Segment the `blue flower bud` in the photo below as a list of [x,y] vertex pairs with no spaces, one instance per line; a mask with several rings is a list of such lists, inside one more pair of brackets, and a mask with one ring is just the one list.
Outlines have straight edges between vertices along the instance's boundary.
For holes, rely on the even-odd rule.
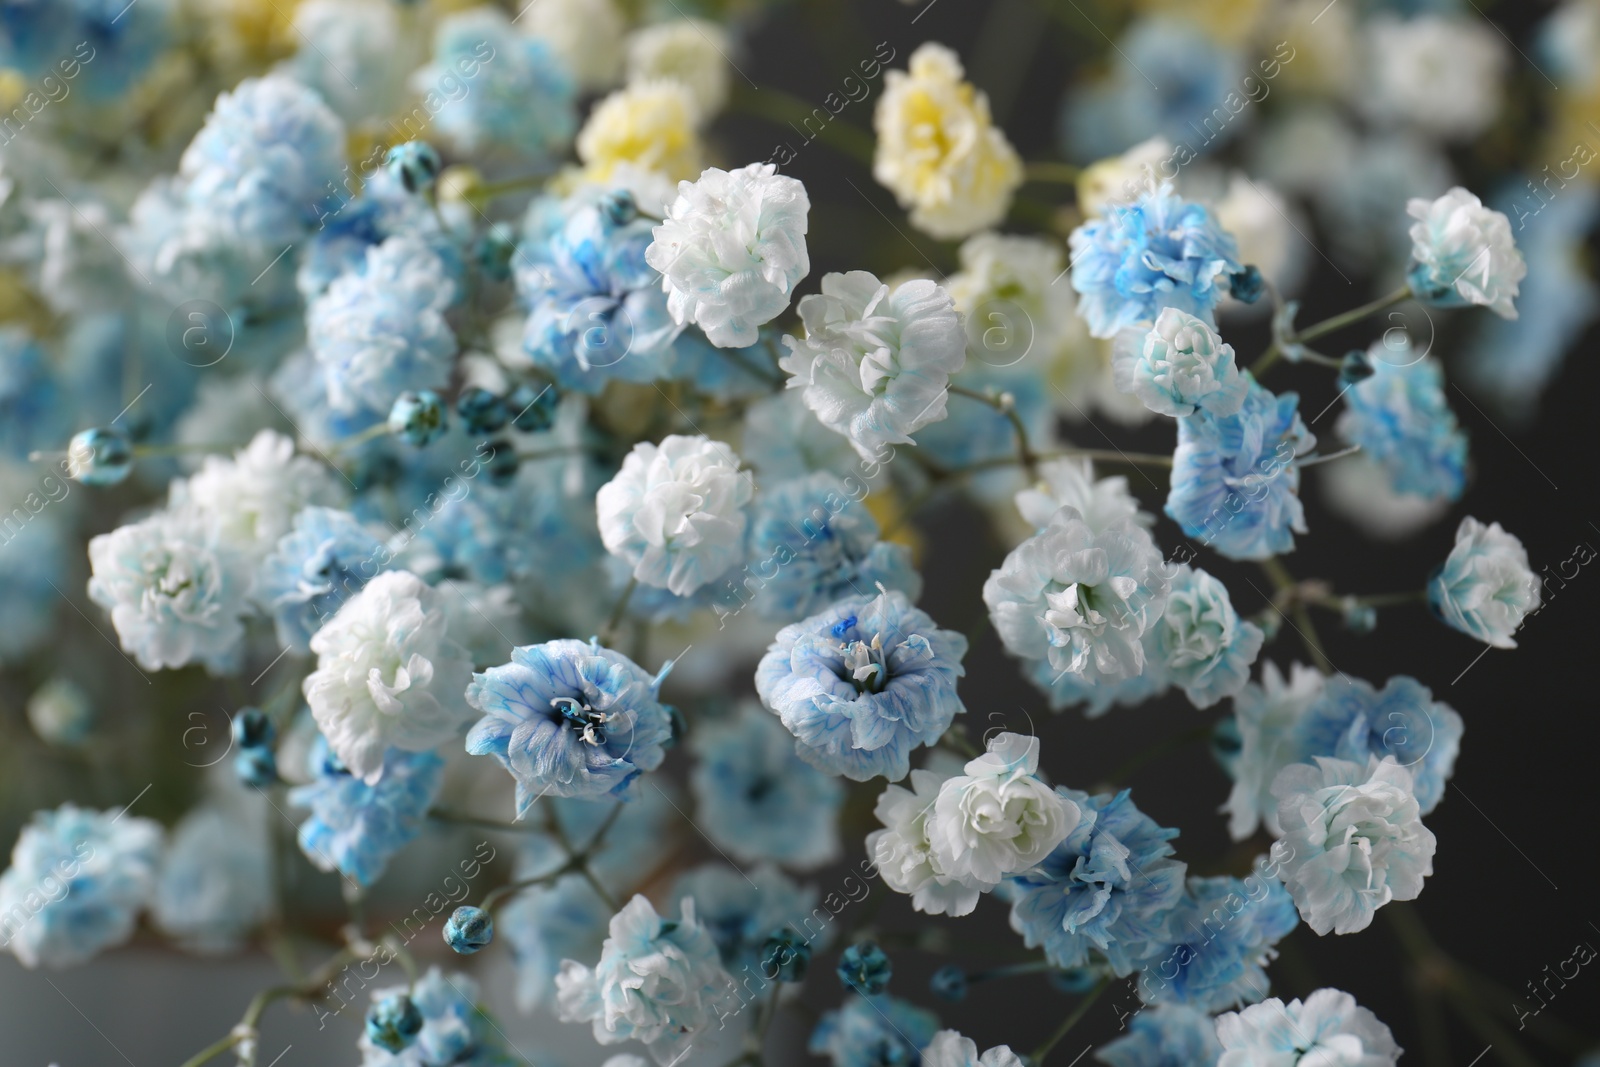
[[493,938],[494,926],[491,915],[484,909],[473,906],[461,906],[455,910],[445,924],[443,931],[444,940],[458,954],[473,954],[488,945]]
[[1373,606],[1361,603],[1352,597],[1344,599],[1342,606],[1344,626],[1353,633],[1362,634],[1372,633],[1377,623],[1377,611]]
[[1074,994],[1087,992],[1095,986],[1102,976],[1100,972],[1090,967],[1077,967],[1049,972],[1049,981],[1057,989],[1065,993]]
[[623,189],[610,190],[599,199],[597,206],[603,217],[614,227],[624,226],[638,217],[639,213],[637,205],[631,193]]
[[495,485],[502,486],[509,484],[516,476],[519,464],[519,460],[512,444],[504,439],[497,439],[491,443],[494,450],[490,458],[486,461],[485,468],[490,482]]
[[368,1010],[365,1021],[366,1036],[373,1044],[394,1054],[398,1054],[410,1046],[422,1030],[424,1022],[421,1012],[407,994],[395,993],[376,1001]]
[[1366,350],[1355,349],[1349,352],[1344,356],[1339,368],[1339,381],[1342,386],[1351,386],[1373,375],[1374,369]]
[[258,707],[245,707],[232,719],[232,731],[234,742],[242,748],[257,748],[270,746],[276,738],[276,732],[273,723]]
[[1245,265],[1241,270],[1230,275],[1229,280],[1231,296],[1245,304],[1254,304],[1264,292],[1265,281],[1259,269],[1254,265]]
[[68,462],[69,476],[87,485],[102,486],[114,485],[124,480],[131,471],[133,458],[132,449],[128,436],[117,428],[92,428],[78,433],[71,439],[68,449]]
[[512,425],[518,430],[524,432],[540,432],[551,428],[560,398],[553,386],[535,386],[527,382],[515,387],[507,399],[506,406],[512,417]]
[[763,977],[782,982],[799,982],[805,979],[812,953],[811,947],[792,930],[782,928],[773,932],[763,944],[760,957],[760,971]]
[[506,403],[501,398],[488,390],[480,387],[467,387],[457,396],[456,411],[462,420],[467,433],[484,436],[499,430],[507,423]]
[[479,268],[489,279],[498,282],[508,281],[512,277],[511,260],[516,248],[516,232],[505,222],[496,222],[476,241],[474,255]]
[[837,969],[838,978],[846,987],[864,995],[871,996],[883,993],[887,988],[892,972],[892,964],[888,956],[875,942],[863,941],[846,948],[840,959]]
[[243,749],[236,755],[234,765],[237,776],[243,784],[257,788],[264,788],[273,784],[278,780],[275,756],[273,750],[267,747],[249,747]]
[[930,981],[930,989],[935,996],[951,1002],[959,1002],[967,996],[969,986],[967,973],[959,965],[947,965],[938,969],[933,975]]
[[445,406],[439,395],[432,390],[404,391],[394,402],[388,418],[389,429],[409,444],[418,447],[424,447],[443,435],[448,424]]
[[438,152],[426,142],[412,141],[391,147],[385,161],[385,166],[400,182],[407,192],[414,193],[425,191],[433,185],[441,169],[442,164]]

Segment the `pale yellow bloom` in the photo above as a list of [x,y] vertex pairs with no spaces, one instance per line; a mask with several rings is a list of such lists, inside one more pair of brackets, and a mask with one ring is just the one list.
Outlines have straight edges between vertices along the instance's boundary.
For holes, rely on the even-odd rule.
[[635,31],[627,42],[627,69],[629,82],[663,78],[677,80],[689,89],[703,118],[713,116],[725,106],[729,93],[729,54],[732,44],[726,31],[715,23],[699,19],[685,19],[654,25]]
[[1083,214],[1092,217],[1101,215],[1111,205],[1131,205],[1143,195],[1158,189],[1164,180],[1161,176],[1163,164],[1171,170],[1174,153],[1172,144],[1164,137],[1158,135],[1131,147],[1121,154],[1097,161],[1084,169],[1077,182],[1077,199]]
[[594,107],[576,142],[577,153],[584,166],[584,179],[599,183],[611,180],[619,171],[646,171],[674,181],[697,178],[703,168],[702,148],[697,128],[699,114],[689,90],[677,81],[663,79],[637,82],[609,95]]
[[873,177],[894,193],[915,226],[938,238],[957,239],[1001,222],[1007,212],[1013,192],[1023,179],[1022,163],[1002,131],[992,124],[987,97],[964,79],[960,59],[947,47],[931,42],[920,46],[910,59],[908,72],[890,71],[873,121],[878,135]]

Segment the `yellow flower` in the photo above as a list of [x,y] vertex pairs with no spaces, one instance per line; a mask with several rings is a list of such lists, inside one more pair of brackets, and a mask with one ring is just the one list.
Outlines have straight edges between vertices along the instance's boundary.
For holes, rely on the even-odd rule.
[[599,183],[613,179],[618,171],[643,170],[675,181],[696,178],[703,168],[702,150],[697,128],[699,114],[690,92],[679,82],[664,79],[639,81],[606,97],[595,106],[577,139],[576,150],[584,165],[584,179]]
[[920,46],[910,59],[909,72],[890,71],[873,121],[878,137],[873,176],[894,193],[914,225],[937,238],[954,239],[997,224],[1006,216],[1012,194],[1023,178],[1022,164],[1002,131],[992,125],[987,97],[964,80],[961,62],[952,50],[932,42]]

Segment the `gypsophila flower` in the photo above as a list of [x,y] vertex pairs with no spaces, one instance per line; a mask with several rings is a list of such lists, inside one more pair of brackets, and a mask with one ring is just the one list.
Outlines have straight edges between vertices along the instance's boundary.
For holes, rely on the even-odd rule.
[[323,507],[306,507],[294,516],[294,529],[283,535],[259,567],[253,595],[273,616],[278,641],[284,646],[308,652],[311,635],[383,567],[382,543],[349,512]]
[[783,482],[765,489],[757,499],[751,526],[749,553],[759,587],[754,601],[764,616],[785,620],[813,615],[841,598],[881,586],[902,591],[913,599],[921,592],[921,583],[906,546],[878,541],[879,525],[865,505],[834,475],[820,471],[804,478]]
[[1007,1044],[991,1048],[979,1055],[975,1042],[953,1030],[942,1030],[937,1032],[927,1046],[921,1050],[921,1067],[1023,1067],[1023,1061]]
[[175,508],[194,509],[214,525],[220,538],[253,555],[267,552],[289,530],[297,512],[309,505],[336,505],[342,503],[345,495],[336,474],[325,464],[309,456],[297,455],[293,440],[272,430],[262,430],[230,460],[216,456],[206,456],[199,471],[185,480],[173,482],[170,493]]
[[481,908],[469,906],[455,908],[443,929],[443,937],[452,950],[460,954],[474,954],[493,941],[494,923],[490,914]]
[[1017,508],[1024,520],[1038,530],[1048,526],[1053,515],[1064,505],[1074,508],[1091,529],[1098,532],[1119,521],[1128,520],[1144,528],[1153,525],[1154,517],[1140,511],[1138,502],[1129,491],[1126,477],[1120,475],[1096,479],[1092,460],[1086,458],[1064,457],[1039,464],[1040,480],[1032,487],[1019,491],[1015,497]]
[[1423,826],[1410,771],[1389,757],[1370,756],[1363,762],[1317,756],[1312,763],[1292,764],[1280,772],[1273,785],[1286,846],[1280,873],[1302,917],[1318,934],[1358,932],[1370,925],[1376,909],[1393,900],[1414,900],[1421,892],[1424,879],[1432,873],[1435,836]]
[[1055,669],[1048,658],[1023,662],[1023,674],[1037,689],[1048,697],[1052,711],[1059,711],[1069,706],[1081,705],[1085,718],[1097,718],[1116,706],[1137,706],[1166,692],[1171,682],[1165,675],[1163,659],[1153,653],[1153,630],[1147,630],[1143,639],[1145,664],[1140,674],[1115,682],[1103,680],[1085,681],[1081,676]]
[[1294,460],[1314,447],[1316,439],[1305,426],[1297,410],[1298,398],[1293,392],[1276,396],[1252,381],[1243,406],[1236,415],[1218,417],[1204,411],[1179,420],[1170,491],[1164,511],[1190,536],[1199,538],[1229,559],[1260,559],[1290,551],[1294,545],[1293,533],[1306,533],[1303,508],[1298,496],[1300,474]]
[[66,804],[54,810],[35,812],[18,836],[11,853],[10,865],[0,876],[0,942],[28,969],[44,965],[56,968],[82,964],[103,950],[125,941],[132,935],[137,917],[154,892],[162,835],[159,823],[118,812],[96,812]]
[[443,316],[456,292],[441,258],[430,244],[409,235],[397,235],[367,249],[363,265],[337,278],[307,309],[306,326],[309,345],[322,371],[330,408],[341,414],[370,413],[375,419],[387,417],[397,397],[406,390],[439,389],[448,384],[457,339]]
[[[688,180],[701,173],[703,153],[697,130],[700,117],[693,95],[684,84],[668,78],[635,82],[595,103],[576,139],[576,153],[584,165],[583,177],[590,182],[623,186],[629,171],[673,182]],[[647,204],[654,211],[659,205]]]
[[595,1041],[605,1045],[634,1039],[643,1042],[660,1065],[672,1064],[717,1015],[717,1001],[729,991],[732,981],[720,962],[715,942],[697,919],[693,899],[683,900],[678,921],[664,922],[645,897],[636,895],[612,919],[599,962],[592,968],[571,960],[564,961],[557,979],[557,1016],[563,1021],[592,1022]]
[[1519,539],[1492,522],[1486,526],[1468,515],[1457,528],[1455,544],[1443,565],[1428,583],[1428,600],[1436,615],[1453,628],[1496,648],[1516,648],[1513,635],[1529,614],[1541,605],[1542,583],[1530,567],[1525,549]]
[[1050,962],[1062,969],[1085,966],[1093,949],[1104,955],[1117,975],[1129,974],[1160,945],[1165,934],[1164,916],[1182,897],[1186,865],[1174,859],[1170,842],[1179,831],[1161,827],[1132,804],[1128,791],[1092,796],[1079,791],[1057,788],[1063,800],[1077,808],[1081,816],[1067,837],[1037,866],[1013,877],[1008,887],[1011,909],[1010,922],[1029,948],[1043,947]]
[[684,18],[639,28],[627,40],[626,74],[630,82],[663,78],[679,81],[691,92],[703,122],[715,116],[727,102],[730,76],[728,55],[734,46],[727,31],[718,23],[702,19]]
[[1452,501],[1460,497],[1466,478],[1467,441],[1444,397],[1442,365],[1432,357],[1411,358],[1409,345],[1392,354],[1381,341],[1367,350],[1373,374],[1345,391],[1345,408],[1336,425],[1337,433],[1383,467],[1394,490],[1430,499]]
[[1003,131],[993,125],[987,96],[963,79],[964,71],[956,53],[942,45],[927,41],[911,55],[907,71],[889,70],[873,119],[877,140],[873,164],[873,178],[893,192],[902,207],[910,210],[911,224],[940,239],[960,238],[1000,222],[1022,177],[1022,164]]
[[1182,688],[1196,708],[1206,709],[1225,697],[1235,695],[1248,680],[1251,668],[1266,638],[1259,626],[1240,618],[1233,607],[1226,587],[1209,573],[1182,564],[1171,578],[1165,610],[1154,628],[1155,649],[1163,658],[1165,670],[1172,683]]
[[1220,228],[1206,207],[1180,199],[1167,184],[1145,193],[1133,204],[1108,206],[1105,217],[1085,222],[1071,233],[1072,287],[1082,296],[1078,308],[1094,337],[1110,338],[1126,327],[1155,321],[1161,309],[1171,307],[1207,320],[1227,290],[1227,278],[1241,269],[1234,240]]
[[1276,956],[1275,944],[1296,927],[1298,920],[1293,899],[1277,879],[1257,872],[1242,880],[1229,877],[1205,878],[1191,877],[1177,905],[1166,916],[1169,944],[1156,946],[1139,970],[1139,996],[1148,1004],[1183,1004],[1209,1013],[1261,1000],[1269,984],[1264,965]]
[[216,805],[193,810],[175,828],[160,867],[152,908],[155,921],[166,934],[193,951],[212,953],[236,949],[254,928],[272,916],[274,908],[271,853],[265,824],[248,813]]
[[392,748],[382,753],[377,774],[367,781],[351,773],[334,755],[325,738],[319,735],[307,757],[312,781],[289,791],[290,804],[310,809],[311,814],[299,828],[298,839],[303,853],[320,870],[338,872],[362,886],[370,886],[382,875],[392,857],[418,836],[442,783],[443,759],[431,752],[406,752]]
[[814,887],[798,885],[770,864],[762,864],[745,873],[728,866],[711,862],[686,872],[675,882],[670,899],[693,898],[696,917],[716,945],[723,965],[735,976],[754,975],[760,951],[774,931],[787,928],[808,929],[801,924],[814,915],[818,894]]
[[1486,306],[1505,319],[1517,318],[1514,302],[1528,269],[1515,244],[1507,216],[1484,206],[1477,196],[1458,185],[1436,200],[1410,199],[1406,206],[1407,214],[1418,220],[1410,229],[1413,265],[1407,277],[1414,295],[1425,302],[1440,307]]
[[1368,55],[1358,100],[1366,114],[1382,122],[1405,121],[1439,137],[1461,140],[1473,139],[1494,121],[1501,107],[1507,58],[1502,36],[1464,13],[1424,12],[1403,20],[1387,13],[1377,13],[1364,24]]
[[1277,815],[1277,802],[1271,793],[1272,782],[1281,769],[1300,758],[1293,731],[1306,712],[1321,697],[1325,679],[1319,671],[1298,663],[1293,664],[1287,677],[1270,660],[1263,665],[1260,684],[1246,683],[1234,696],[1234,714],[1241,747],[1229,770],[1235,781],[1223,810],[1229,814],[1229,832],[1235,841],[1242,841],[1254,834],[1259,825],[1274,837],[1282,836]]
[[948,379],[965,364],[965,335],[948,292],[931,281],[916,278],[892,289],[864,270],[823,276],[820,293],[804,297],[797,306],[805,331],[805,338],[783,337],[789,352],[778,361],[790,378],[789,387],[803,390],[806,404],[823,424],[848,438],[863,460],[880,460],[887,445],[910,443],[913,431],[945,417]]
[[517,968],[516,999],[520,1010],[527,1011],[551,1001],[563,958],[598,959],[612,911],[583,876],[575,872],[557,877],[549,883],[529,887],[504,904],[497,917],[501,938],[508,944]]
[[739,460],[728,445],[702,436],[668,435],[658,445],[640,441],[625,458],[616,476],[595,494],[600,533],[607,550],[631,566],[636,580],[686,596],[742,561],[747,520],[744,509],[753,494],[751,477],[739,470]]
[[467,751],[475,755],[493,754],[517,781],[516,816],[521,819],[535,800],[544,795],[597,799],[626,796],[635,777],[660,765],[672,732],[668,713],[657,699],[661,676],[653,678],[626,656],[596,644],[566,639],[512,649],[510,662],[473,675],[465,701],[483,715],[467,734]]
[[1358,1005],[1350,993],[1327,987],[1312,992],[1303,1002],[1297,998],[1286,1004],[1276,996],[1237,1012],[1222,1013],[1215,1021],[1216,1037],[1223,1048],[1216,1067],[1320,1067],[1336,1064],[1354,1067],[1394,1067],[1404,1051],[1396,1044],[1389,1028],[1367,1009]]
[[883,1067],[887,1065],[914,1065],[920,1062],[920,1052],[933,1038],[939,1027],[938,1016],[907,1001],[886,995],[867,997],[850,995],[842,1007],[825,1013],[811,1033],[807,1049],[813,1056],[825,1056],[837,1067]]
[[293,9],[293,26],[300,48],[283,69],[312,89],[345,121],[352,124],[388,115],[400,109],[406,72],[419,58],[402,32],[398,10],[384,0],[307,0]]
[[1051,517],[1049,525],[1014,549],[986,581],[983,594],[992,623],[1008,651],[1025,660],[1045,659],[1059,672],[1071,673],[1085,683],[1114,682],[1139,675],[1146,664],[1142,637],[1158,620],[1166,602],[1167,586],[1160,555],[1147,531],[1123,519],[1094,531],[1075,508],[1064,506]]
[[[364,1031],[358,1045],[363,1057],[360,1067],[511,1067],[523,1061],[505,1048],[506,1040],[499,1026],[480,1005],[480,992],[476,981],[465,973],[446,974],[433,965],[409,988],[409,996],[422,1018],[421,1029],[403,1050],[395,1054],[373,1042],[369,1033]],[[372,997],[376,1003],[408,992],[406,985],[373,990]]]
[[654,228],[654,240],[645,253],[646,261],[660,273],[674,322],[699,326],[713,345],[726,349],[755,344],[759,327],[787,309],[795,288],[811,269],[805,242],[810,201],[800,181],[777,174],[773,163],[754,163],[731,172],[709,167],[695,182],[680,182],[676,199],[667,207],[664,221]]
[[691,733],[690,746],[698,761],[690,773],[690,786],[696,802],[696,823],[715,845],[742,863],[768,860],[799,869],[818,867],[835,860],[841,852],[837,822],[846,794],[841,782],[799,759],[792,737],[758,703],[742,701],[731,720],[707,724]]
[[934,744],[964,707],[955,690],[969,642],[961,634],[941,629],[900,592],[886,591],[875,597],[859,596],[843,599],[818,615],[781,629],[756,669],[756,688],[763,702],[795,737],[797,754],[815,768],[862,782],[881,775],[893,782],[907,776],[911,749]]
[[192,511],[162,512],[90,539],[88,551],[92,574],[88,584],[89,597],[109,612],[122,646],[144,669],[157,670],[200,663],[213,673],[225,673],[236,667],[244,637],[243,617],[248,614],[249,569],[237,548],[220,537],[216,526]]
[[988,742],[986,753],[966,763],[963,774],[943,781],[926,831],[932,858],[943,876],[986,889],[999,884],[1006,876],[1031,868],[1052,852],[1080,822],[1078,806],[1049,788],[1038,777],[1039,739],[1003,731]]
[[382,771],[385,749],[394,747],[413,752],[425,751],[455,737],[472,714],[462,697],[472,665],[464,650],[446,634],[446,619],[434,590],[409,571],[387,571],[373,578],[309,639],[310,650],[318,656],[317,669],[304,679],[302,688],[312,713],[333,751],[353,773],[372,785]]
[[26,712],[29,725],[37,736],[49,744],[69,748],[81,746],[88,738],[97,717],[89,696],[70,678],[58,676],[50,679],[40,686],[27,699]]
[[613,85],[623,60],[623,48],[626,26],[615,0],[542,0],[539,4],[523,9],[518,22],[530,34],[548,41],[570,72],[579,89],[589,91],[603,89]]
[[1216,1067],[1221,1050],[1213,1020],[1208,1014],[1183,1005],[1169,1004],[1146,1008],[1135,1013],[1128,1023],[1128,1033],[1096,1050],[1095,1057],[1110,1067]]
[[982,890],[944,873],[935,856],[928,838],[929,826],[944,778],[931,770],[917,769],[910,771],[911,790],[889,784],[880,795],[873,812],[885,829],[869,832],[864,843],[869,857],[889,888],[912,897],[913,908],[926,914],[961,916],[973,912]]
[[1207,321],[1174,307],[1164,307],[1136,350],[1120,348],[1113,362],[1116,387],[1123,392],[1133,392],[1151,411],[1172,416],[1188,416],[1202,409],[1218,416],[1235,415],[1243,404],[1250,380],[1236,367],[1232,346],[1225,344]]

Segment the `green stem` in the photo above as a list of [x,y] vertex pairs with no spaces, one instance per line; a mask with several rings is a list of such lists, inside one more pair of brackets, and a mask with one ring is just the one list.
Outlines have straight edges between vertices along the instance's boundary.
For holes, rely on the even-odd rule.
[[[1322,646],[1311,619],[1310,613],[1304,601],[1291,595],[1290,600],[1294,624],[1308,653],[1319,670],[1325,674],[1332,673],[1333,667]],[[1292,593],[1297,587],[1293,578],[1277,557],[1270,557],[1259,562],[1262,569],[1280,593]]]
[[947,387],[952,394],[966,397],[987,404],[1005,416],[1011,423],[1016,437],[1017,447],[1016,461],[1023,466],[1030,479],[1037,479],[1037,458],[1030,446],[1028,431],[1013,403],[994,395],[951,384]]
[[1075,185],[1082,173],[1082,168],[1074,165],[1056,161],[1038,161],[1026,163],[1024,169],[1025,180],[1032,182]]
[[639,585],[639,580],[636,576],[632,576],[622,592],[617,602],[602,627],[600,636],[603,643],[609,646],[625,614],[629,601]]
[[1029,1060],[1035,1067],[1041,1067],[1046,1056],[1087,1013],[1090,1007],[1111,983],[1112,979],[1110,975],[1105,975],[1067,1017],[1056,1031],[1030,1055]]
[[1291,339],[1295,344],[1311,342],[1411,298],[1413,294],[1410,287],[1406,285],[1391,293],[1344,313],[1333,316],[1296,332]]
[[[875,142],[872,134],[850,123],[841,121],[825,107],[813,107],[801,98],[782,90],[765,86],[759,89],[736,88],[729,103],[732,109],[778,124],[787,126],[806,139],[805,144],[815,139],[870,167],[873,161]],[[819,115],[828,117],[825,122],[818,122]],[[808,123],[817,125],[814,133]]]

